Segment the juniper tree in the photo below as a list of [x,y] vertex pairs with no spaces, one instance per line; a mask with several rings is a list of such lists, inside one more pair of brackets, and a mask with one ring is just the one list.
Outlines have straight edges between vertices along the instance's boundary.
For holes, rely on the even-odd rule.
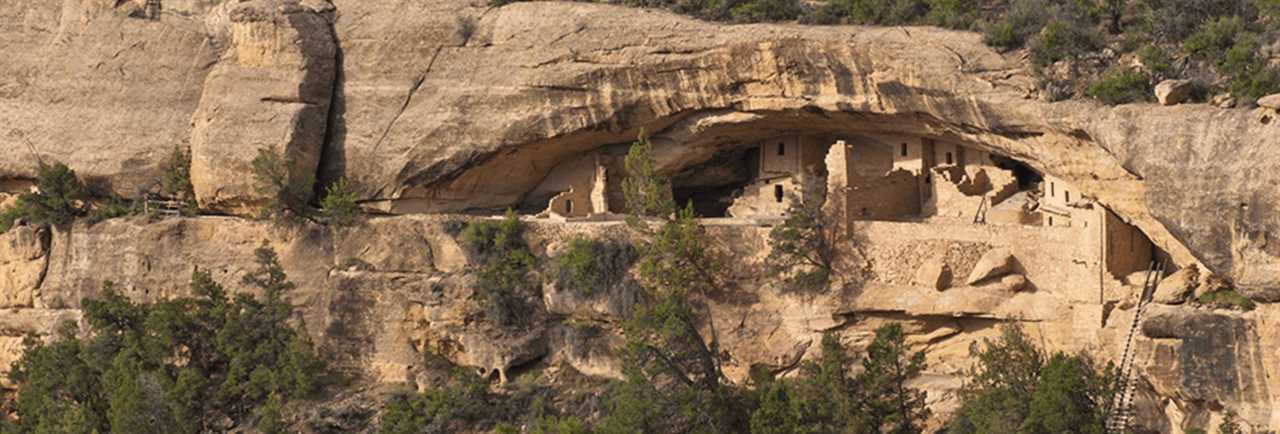
[[251,163],[256,193],[265,199],[259,217],[281,224],[300,219],[311,219],[312,212],[307,204],[314,179],[314,175],[292,175],[289,170],[293,163],[287,155],[282,155],[275,147],[261,148]]
[[[640,302],[624,326],[626,342],[622,356],[625,381],[615,384],[609,414],[601,425],[601,432],[728,432],[746,429],[746,416],[733,391],[725,385],[716,342],[714,324],[709,324],[710,340],[703,336],[700,326],[706,321],[694,299],[717,290],[720,283],[717,261],[708,249],[703,229],[696,221],[691,205],[677,211],[670,199],[668,182],[658,177],[654,168],[651,145],[643,139],[633,145],[627,157],[628,178],[624,184],[624,194],[632,214],[631,225],[639,237],[637,274],[644,289]],[[645,222],[633,217],[643,216],[660,217],[658,222]]]
[[1115,368],[1109,365],[1104,369],[1098,369],[1087,357],[1062,354],[1047,356],[1016,326],[1004,326],[999,339],[972,346],[970,352],[976,363],[967,373],[966,383],[960,392],[961,406],[946,426],[946,433],[953,434],[1016,432],[1033,434],[1044,433],[1101,433],[1109,413],[1109,406],[1119,386]]
[[775,277],[782,277],[789,286],[804,290],[824,290],[830,283],[838,250],[837,246],[839,229],[834,217],[823,211],[824,194],[810,190],[803,197],[795,198],[784,221],[771,229],[769,235],[770,251],[766,261],[766,272]]
[[523,226],[514,211],[508,210],[506,216],[500,221],[478,221],[467,224],[460,234],[460,242],[471,258],[480,264],[477,274],[478,282],[476,296],[489,311],[490,315],[500,323],[510,325],[525,320],[529,307],[525,305],[523,295],[532,286],[527,276],[532,270],[535,260],[523,237]]
[[89,199],[89,195],[83,183],[72,169],[62,163],[47,164],[40,162],[37,174],[36,191],[20,195],[16,206],[0,215],[0,229],[7,229],[19,216],[34,224],[64,227],[68,225],[85,211],[84,204]]
[[86,327],[82,332],[73,322],[65,324],[48,344],[32,338],[9,376],[18,389],[15,408],[20,419],[6,433],[168,433],[191,434],[210,431],[224,417],[238,422],[261,412],[264,405],[305,397],[317,388],[323,367],[293,316],[284,294],[293,288],[272,252],[264,248],[257,253],[260,268],[246,281],[264,292],[265,302],[243,293],[231,300],[207,272],[195,271],[190,282],[193,296],[152,303],[136,303],[119,293],[111,283],[105,283],[98,297],[81,301]]

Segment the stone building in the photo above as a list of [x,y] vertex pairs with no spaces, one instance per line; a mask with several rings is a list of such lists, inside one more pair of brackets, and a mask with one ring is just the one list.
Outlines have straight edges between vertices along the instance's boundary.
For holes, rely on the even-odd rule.
[[[827,157],[828,211],[842,216],[850,227],[860,221],[893,221],[939,227],[960,224],[992,224],[989,236],[998,238],[1002,233],[1023,233],[1037,226],[1062,228],[1076,234],[1068,237],[1083,252],[1092,252],[1098,282],[1075,282],[1086,287],[1101,289],[1111,277],[1122,282],[1131,274],[1146,269],[1160,254],[1141,231],[1081,194],[1079,190],[1062,179],[1039,173],[1024,164],[975,148],[936,139],[859,134],[836,141]],[[1032,227],[1027,229],[998,229],[1010,225]]]
[[727,212],[728,216],[740,218],[773,218],[785,216],[788,209],[799,201],[812,199],[821,194],[821,177],[825,171],[824,160],[829,148],[829,141],[817,137],[797,135],[790,135],[771,138],[755,144],[753,154],[757,155],[758,165],[751,170],[751,180],[733,200]]
[[540,184],[529,195],[534,198],[546,198],[546,205],[542,215],[552,215],[563,218],[579,218],[611,212],[611,204],[621,202],[616,193],[610,190],[609,173],[617,170],[611,167],[615,158],[603,152],[592,152],[556,166]]
[[[679,204],[692,203],[701,217],[726,217],[745,221],[783,218],[796,201],[815,200],[850,227],[858,222],[887,221],[915,225],[930,232],[959,225],[988,225],[983,237],[1032,236],[1038,228],[1049,227],[1064,233],[1052,236],[1075,244],[1072,248],[1090,257],[1097,282],[1074,282],[1083,287],[1102,288],[1107,280],[1125,281],[1132,274],[1146,269],[1159,254],[1144,234],[1083,194],[1064,179],[1040,173],[1024,164],[970,146],[942,139],[865,133],[827,136],[794,134],[772,137],[737,148],[730,153],[672,177],[673,195]],[[567,219],[604,218],[613,213],[625,213],[621,190],[625,145],[608,146],[557,165],[527,197],[526,203],[540,204],[541,215]]]

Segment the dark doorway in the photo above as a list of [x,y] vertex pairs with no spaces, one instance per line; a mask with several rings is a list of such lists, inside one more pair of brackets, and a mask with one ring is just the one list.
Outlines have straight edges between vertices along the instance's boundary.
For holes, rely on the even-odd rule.
[[998,155],[992,154],[991,158],[994,165],[999,168],[1012,171],[1018,182],[1020,190],[1025,190],[1033,187],[1039,184],[1043,181],[1043,176],[1033,168],[1026,164],[1016,160]]

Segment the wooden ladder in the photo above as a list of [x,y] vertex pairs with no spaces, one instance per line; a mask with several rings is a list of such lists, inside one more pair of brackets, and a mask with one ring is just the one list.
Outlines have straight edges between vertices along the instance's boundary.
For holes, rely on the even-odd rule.
[[986,211],[989,207],[989,197],[985,196],[984,195],[974,216],[973,223],[977,224],[986,222]]
[[1143,316],[1163,275],[1164,266],[1162,261],[1153,261],[1148,269],[1141,294],[1126,338],[1119,369],[1120,390],[1113,400],[1109,417],[1106,423],[1106,431],[1110,434],[1119,434],[1126,433],[1132,420],[1133,412],[1132,407],[1137,383],[1133,368],[1136,357],[1134,346],[1134,338],[1138,331]]
[[149,214],[153,212],[159,215],[177,217],[182,215],[182,211],[183,203],[179,201],[152,197],[149,195],[144,198],[143,204],[144,206],[144,212]]

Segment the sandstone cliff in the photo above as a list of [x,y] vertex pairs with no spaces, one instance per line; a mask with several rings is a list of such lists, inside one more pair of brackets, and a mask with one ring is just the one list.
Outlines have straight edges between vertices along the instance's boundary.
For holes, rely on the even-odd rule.
[[[1280,172],[1280,118],[1273,109],[1221,109],[1202,105],[1105,107],[1087,101],[1043,102],[1021,61],[985,48],[976,34],[912,27],[881,28],[711,24],[656,11],[572,3],[519,3],[495,8],[471,1],[319,0],[168,0],[157,19],[147,16],[140,1],[75,0],[62,2],[26,1],[0,3],[0,184],[0,193],[28,187],[38,160],[64,160],[101,191],[133,197],[150,188],[175,145],[192,150],[192,180],[202,209],[243,216],[261,199],[251,187],[249,163],[259,148],[275,147],[291,157],[291,183],[350,178],[368,211],[404,214],[497,210],[538,201],[538,188],[556,166],[590,151],[632,141],[642,130],[651,134],[668,174],[699,166],[743,140],[796,131],[903,133],[947,138],[1024,162],[1039,171],[1068,181],[1141,230],[1183,267],[1195,265],[1224,277],[1256,301],[1280,301]],[[25,230],[6,233],[0,251],[0,301],[6,309],[0,348],[13,349],[22,331],[46,332],[56,318],[74,317],[80,298],[92,294],[103,280],[115,280],[144,298],[171,295],[196,263],[211,267],[233,282],[263,238],[278,246],[305,292],[300,302],[317,336],[335,335],[333,345],[373,380],[405,381],[416,358],[414,342],[445,337],[466,343],[458,361],[485,369],[505,369],[563,347],[556,321],[514,337],[501,330],[473,330],[447,307],[467,297],[462,255],[430,216],[376,219],[361,234],[273,233],[266,226],[227,216],[151,223],[129,219],[52,235]],[[937,365],[952,365],[993,321],[1032,318],[1059,348],[1111,352],[1110,342],[1090,348],[1079,344],[1099,335],[1111,340],[1123,320],[1094,323],[1046,313],[1046,305],[1105,310],[1042,297],[1016,301],[1015,305],[907,306],[877,300],[873,289],[814,302],[790,298],[761,284],[757,303],[721,310],[724,321],[739,324],[742,364],[790,354],[855,311],[916,322],[920,343],[942,344]],[[1280,414],[1269,411],[1280,395],[1268,386],[1276,345],[1267,326],[1277,315],[1268,304],[1248,315],[1212,314],[1213,331],[1148,332],[1155,350],[1181,356],[1149,358],[1150,414],[1170,414],[1163,424],[1224,402],[1246,409],[1250,422],[1280,426]],[[1224,357],[1222,339],[1230,340],[1239,377],[1220,381],[1207,357]],[[584,372],[610,375],[608,362],[569,351]],[[786,312],[777,324],[730,320],[772,310]],[[742,235],[762,249],[760,233]],[[750,350],[764,342],[767,355]],[[343,262],[356,257],[368,268]]]

